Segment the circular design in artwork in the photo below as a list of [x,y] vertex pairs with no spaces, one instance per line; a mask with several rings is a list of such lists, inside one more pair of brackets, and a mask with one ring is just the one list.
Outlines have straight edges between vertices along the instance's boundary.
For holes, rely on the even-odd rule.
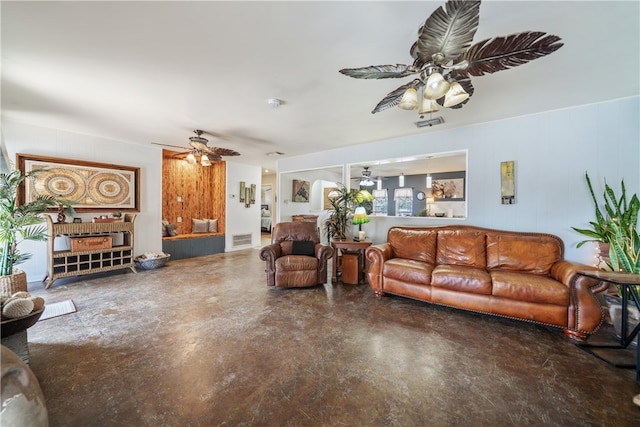
[[52,195],[55,197],[63,198],[72,201],[80,200],[86,191],[86,186],[83,177],[72,170],[60,168],[53,168],[39,173],[33,183],[34,190],[39,195]]
[[92,199],[101,204],[106,204],[113,205],[121,203],[128,197],[129,193],[128,182],[120,175],[113,173],[99,173],[89,179],[89,195]]

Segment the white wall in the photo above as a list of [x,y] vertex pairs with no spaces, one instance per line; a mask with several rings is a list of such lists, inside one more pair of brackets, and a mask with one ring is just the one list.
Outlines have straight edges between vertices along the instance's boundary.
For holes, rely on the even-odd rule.
[[[565,243],[565,258],[593,265],[595,248],[587,244],[578,250],[575,244],[583,238],[572,230],[571,226],[586,228],[588,222],[594,219],[593,208],[584,178],[585,172],[589,172],[597,194],[602,194],[604,178],[618,191],[620,180],[624,178],[628,194],[640,193],[640,133],[639,129],[640,97],[634,97],[614,101],[549,112],[449,130],[428,129],[421,134],[278,160],[278,173],[283,174],[289,171],[335,166],[337,158],[346,164],[463,149],[468,149],[468,218],[454,222],[500,229],[552,233],[561,237]],[[390,225],[437,225],[454,221],[445,219],[423,218],[372,217],[370,222],[363,227],[375,243],[384,242]],[[502,205],[500,199],[500,162],[514,159],[516,171],[516,205]]]
[[[147,252],[157,252],[162,250],[160,229],[162,204],[162,156],[161,149],[153,147],[73,133],[23,124],[4,120],[2,124],[4,137],[10,159],[14,163],[16,153],[20,153],[131,166],[140,168],[140,210],[135,221],[135,256]],[[20,251],[34,254],[32,259],[17,267],[26,272],[29,281],[40,280],[46,272],[47,256],[45,242],[22,242]],[[89,222],[98,213],[81,213],[77,215]]]
[[[2,130],[10,160],[15,161],[16,152],[37,155],[124,165],[140,168],[140,211],[135,222],[135,256],[147,252],[162,252],[160,226],[162,215],[162,149],[159,147],[78,134],[54,129],[45,128],[4,120]],[[261,167],[227,162],[227,206],[226,229],[226,251],[243,248],[232,248],[231,239],[232,234],[252,233],[252,245],[243,247],[258,247],[260,243],[260,193]],[[17,267],[27,272],[29,281],[38,281],[45,275],[47,261],[46,246],[44,242],[23,242],[20,251],[33,254],[33,258]],[[256,203],[249,208],[245,208],[238,198],[240,181],[257,185]],[[82,213],[77,215],[88,221],[98,213]]]
[[[245,249],[251,247],[259,247],[261,243],[260,218],[261,193],[260,188],[262,179],[261,174],[261,166],[256,166],[248,165],[227,161],[226,175],[227,191],[225,243],[225,252]],[[248,209],[240,200],[239,194],[241,180],[248,186],[256,184],[256,201]],[[233,235],[247,234],[252,233],[252,244],[233,247]]]

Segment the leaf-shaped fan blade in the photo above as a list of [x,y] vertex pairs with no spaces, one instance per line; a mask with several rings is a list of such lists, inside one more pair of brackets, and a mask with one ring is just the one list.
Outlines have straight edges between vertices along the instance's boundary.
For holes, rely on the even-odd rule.
[[395,65],[384,65],[372,66],[357,68],[348,68],[339,70],[340,73],[354,78],[365,79],[402,78],[416,73],[418,71],[409,65],[397,64]]
[[525,32],[502,37],[498,37],[482,41],[473,45],[463,57],[469,61],[468,73],[473,76],[480,76],[508,69],[528,62],[552,53],[564,45],[560,43],[561,38],[554,35],[548,35],[543,32]]
[[[459,109],[463,107],[470,100],[474,93],[474,88],[471,81],[470,76],[463,70],[451,72],[450,75],[458,82],[469,96],[466,100],[456,105],[447,108],[454,109]],[[435,101],[441,106],[444,106],[445,97],[441,97]]]
[[[447,11],[440,7],[428,18],[419,33],[416,55],[424,63],[430,62],[435,54],[441,53],[444,57],[438,62],[445,63],[458,57],[470,46],[478,26],[480,1],[449,0],[445,6]],[[412,47],[412,56],[414,51]]]
[[208,151],[214,155],[219,157],[220,156],[238,156],[241,154],[240,153],[234,150],[229,149],[225,148],[213,147]]
[[399,87],[385,96],[376,106],[373,110],[372,114],[382,111],[395,106],[399,104],[406,90],[411,87],[415,88],[417,89],[424,84],[418,79],[413,80],[413,81]]

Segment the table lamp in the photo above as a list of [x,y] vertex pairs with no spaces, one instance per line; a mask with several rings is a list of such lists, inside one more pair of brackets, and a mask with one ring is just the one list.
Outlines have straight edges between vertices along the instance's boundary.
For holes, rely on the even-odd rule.
[[355,209],[352,223],[359,225],[359,233],[358,237],[361,242],[365,239],[365,233],[362,229],[362,224],[368,223],[370,221],[367,215],[365,208],[363,206],[359,206]]

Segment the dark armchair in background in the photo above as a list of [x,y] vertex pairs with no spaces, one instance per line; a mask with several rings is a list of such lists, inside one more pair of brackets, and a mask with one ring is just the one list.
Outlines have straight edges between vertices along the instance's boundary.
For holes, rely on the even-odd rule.
[[273,226],[271,237],[271,244],[262,248],[260,252],[260,259],[266,262],[267,284],[271,286],[282,287],[307,287],[327,283],[328,261],[333,255],[333,249],[329,246],[321,245],[316,224],[309,222],[282,222]]

